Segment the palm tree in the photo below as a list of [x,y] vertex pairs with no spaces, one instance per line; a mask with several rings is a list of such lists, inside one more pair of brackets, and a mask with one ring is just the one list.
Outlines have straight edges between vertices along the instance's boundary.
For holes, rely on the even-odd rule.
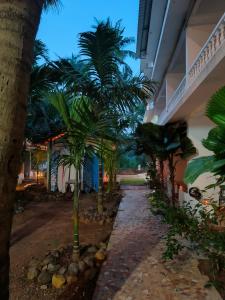
[[31,1],[23,0],[19,1],[13,0],[11,1],[1,1],[0,6],[0,42],[1,46],[0,55],[0,105],[1,109],[0,122],[0,226],[1,230],[0,235],[0,299],[4,300],[9,298],[8,286],[9,282],[9,244],[12,220],[12,214],[14,202],[14,195],[20,163],[20,154],[22,150],[24,129],[26,114],[26,108],[29,85],[29,81],[33,56],[33,50],[35,37],[38,29],[42,9],[46,8],[47,4],[52,5],[58,2],[54,0],[44,1],[43,0]]
[[160,166],[161,186],[164,187],[164,180],[163,175],[164,161],[168,161],[169,174],[169,178],[171,185],[171,203],[174,207],[176,203],[175,184],[175,174],[176,166],[179,160],[177,159],[186,159],[196,153],[196,149],[193,145],[191,141],[187,136],[187,126],[186,122],[178,121],[179,122],[169,123],[163,126],[156,125],[151,123],[139,125],[136,131],[136,135],[137,149],[139,153],[145,153],[150,156],[153,162],[154,162],[156,158],[159,160]]
[[107,133],[112,125],[112,121],[108,116],[105,111],[101,111],[97,116],[93,108],[93,104],[90,99],[85,96],[75,97],[70,98],[67,94],[61,91],[61,92],[55,92],[49,95],[49,100],[59,112],[66,126],[66,133],[64,138],[68,147],[69,153],[60,159],[60,163],[66,166],[73,167],[75,168],[76,172],[74,188],[73,205],[74,234],[73,245],[73,260],[79,260],[79,195],[80,191],[79,186],[79,173],[84,160],[85,155],[92,156],[97,151],[101,151],[102,145],[103,145],[102,140],[107,140],[111,138]]
[[[79,39],[78,44],[80,48],[79,55],[67,60],[63,59],[55,63],[53,66],[58,72],[64,82],[69,93],[74,92],[87,96],[95,102],[95,110],[97,114],[102,110],[109,110],[117,115],[131,113],[136,109],[138,104],[144,102],[153,95],[155,88],[155,84],[143,76],[134,76],[131,70],[124,60],[128,55],[134,57],[135,54],[125,48],[134,40],[131,38],[126,38],[123,36],[124,30],[119,21],[113,26],[109,19],[106,21],[97,22],[92,31],[81,33]],[[99,191],[98,200],[100,212],[103,192],[103,174],[102,170],[103,160],[100,152],[99,167]]]
[[151,123],[147,123],[143,124],[138,124],[135,133],[136,149],[136,153],[140,155],[141,154],[146,154],[150,159],[152,167],[155,169],[155,173],[158,173],[156,172],[157,166],[157,161],[158,159],[161,187],[163,190],[164,186],[164,162],[167,158],[167,154],[164,143],[164,127]]
[[[25,130],[25,138],[35,143],[38,143],[48,139],[50,137],[59,133],[63,132],[63,126],[61,120],[57,111],[49,102],[45,97],[46,93],[54,89],[55,85],[59,84],[60,78],[57,78],[57,74],[55,74],[53,70],[49,61],[47,48],[43,42],[36,39],[34,47],[34,60],[33,60],[28,99],[27,108],[27,114]],[[44,60],[44,63],[38,64],[40,59]]]

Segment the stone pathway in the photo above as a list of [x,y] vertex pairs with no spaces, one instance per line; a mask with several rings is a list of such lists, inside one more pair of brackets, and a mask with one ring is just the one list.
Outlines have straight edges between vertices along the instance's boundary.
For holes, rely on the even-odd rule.
[[108,249],[108,258],[102,267],[98,280],[93,300],[196,300],[220,300],[222,299],[214,288],[207,289],[203,287],[208,280],[208,278],[199,273],[197,260],[188,253],[182,253],[176,260],[167,262],[161,259],[164,246],[164,242],[163,237],[166,231],[166,226],[160,222],[160,218],[152,215],[149,209],[147,197],[146,198],[147,190],[136,190],[124,190],[125,195],[121,203],[109,244]]

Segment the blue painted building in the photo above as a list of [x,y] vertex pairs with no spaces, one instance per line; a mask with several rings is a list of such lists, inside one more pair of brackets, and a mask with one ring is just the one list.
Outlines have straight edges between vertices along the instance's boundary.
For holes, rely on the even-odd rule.
[[99,163],[99,158],[95,155],[92,157],[90,157],[86,156],[85,159],[83,169],[83,188],[84,192],[88,192],[86,193],[93,191],[97,192],[98,191],[99,177],[99,169],[98,171]]

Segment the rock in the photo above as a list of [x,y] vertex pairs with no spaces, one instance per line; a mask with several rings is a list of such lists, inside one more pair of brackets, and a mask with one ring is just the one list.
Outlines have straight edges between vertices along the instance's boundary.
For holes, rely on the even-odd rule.
[[67,275],[66,279],[68,284],[70,285],[71,284],[77,282],[78,278],[77,276],[73,275]]
[[99,244],[99,248],[102,249],[106,250],[107,248],[107,244],[102,242]]
[[63,275],[66,273],[67,269],[65,266],[63,266],[58,270],[58,274]]
[[61,255],[64,251],[64,248],[62,247],[58,250]]
[[95,256],[96,260],[100,261],[104,261],[106,258],[106,253],[104,251],[100,250],[96,252]]
[[40,289],[44,290],[48,289],[48,286],[46,285],[42,285],[41,284]]
[[94,265],[94,257],[92,256],[88,256],[84,258],[84,261],[86,265],[92,268]]
[[37,277],[39,273],[38,269],[34,267],[30,267],[28,270],[27,275],[27,279],[32,280],[34,280],[36,277],[37,279]]
[[92,268],[87,270],[84,272],[85,281],[86,280],[91,280],[95,278],[93,277],[95,277],[97,273],[97,269],[96,268]]
[[35,259],[32,259],[29,263],[29,267],[39,268],[40,263],[39,260]]
[[54,257],[50,256],[52,255],[47,255],[49,256],[45,257],[41,264],[42,264],[42,266],[48,265],[48,264],[56,262],[55,261]]
[[106,221],[106,223],[111,224],[113,222],[112,218],[107,218]]
[[59,270],[60,269],[60,265],[58,263],[57,265],[50,263],[49,265],[48,263],[47,270],[51,273],[53,273]]
[[42,271],[38,277],[38,282],[42,284],[43,285],[50,283],[52,279],[52,275],[47,271]]
[[66,278],[62,275],[56,274],[54,274],[52,278],[52,285],[53,287],[59,289],[57,288],[62,288],[66,282]]
[[24,207],[20,206],[15,208],[15,213],[18,214],[24,212]]
[[87,268],[87,264],[83,261],[79,261],[78,263],[78,267],[80,272],[85,272],[83,271]]
[[146,289],[144,290],[143,291],[144,296],[145,295],[149,295],[149,291],[150,290]]
[[104,220],[100,220],[99,223],[99,225],[104,225]]
[[96,253],[97,252],[97,248],[94,246],[92,246],[88,248],[87,251],[89,253]]
[[70,263],[70,265],[68,267],[68,274],[71,275],[77,275],[79,271],[79,269],[78,264],[73,262],[74,263]]
[[43,266],[42,271],[43,269],[43,271],[48,269],[48,265],[44,265],[46,266]]
[[59,258],[60,256],[60,252],[56,250],[52,252],[51,255],[56,258]]

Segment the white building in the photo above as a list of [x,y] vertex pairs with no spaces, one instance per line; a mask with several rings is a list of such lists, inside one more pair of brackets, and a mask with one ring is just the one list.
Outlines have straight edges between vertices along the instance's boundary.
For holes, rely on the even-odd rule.
[[[168,122],[183,119],[187,121],[189,129],[189,135],[198,150],[198,155],[201,156],[209,155],[209,153],[201,144],[201,140],[207,136],[209,130],[214,126],[207,117],[204,116],[205,110],[205,106],[212,95],[221,87],[225,85],[225,0],[140,0],[139,22],[138,26],[137,53],[141,60],[141,71],[149,78],[159,83],[159,87],[154,99],[154,106],[151,102],[147,107],[144,122],[153,122],[159,124],[164,124]],[[213,181],[209,173],[200,177],[193,185],[201,189]],[[182,180],[183,170],[178,170],[177,181]]]

